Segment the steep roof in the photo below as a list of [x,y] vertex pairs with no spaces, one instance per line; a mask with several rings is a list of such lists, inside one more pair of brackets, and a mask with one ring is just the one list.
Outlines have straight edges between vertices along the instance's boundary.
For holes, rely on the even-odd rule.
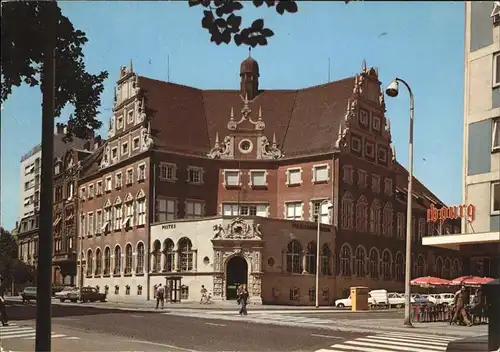
[[[204,155],[214,146],[216,132],[222,137],[228,134],[227,126],[232,108],[237,116],[244,105],[240,90],[203,90],[140,76],[139,84],[146,96],[146,106],[152,116],[151,129],[156,146],[163,149],[191,154]],[[339,81],[299,90],[260,90],[256,98],[247,104],[255,115],[260,109],[266,126],[264,133],[269,139],[275,132],[278,143],[287,157],[313,154],[331,151],[337,138],[339,125],[344,117],[347,102],[353,91],[355,78],[351,77]]]

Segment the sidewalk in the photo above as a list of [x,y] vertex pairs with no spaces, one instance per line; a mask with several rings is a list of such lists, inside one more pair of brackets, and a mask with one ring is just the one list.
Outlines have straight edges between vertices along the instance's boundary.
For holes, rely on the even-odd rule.
[[[192,350],[170,345],[154,343],[146,341],[140,341],[116,337],[111,335],[96,333],[92,333],[70,328],[64,326],[53,324],[53,330],[66,334],[79,337],[79,339],[52,339],[51,352],[85,351],[87,352],[118,351],[133,351],[137,352],[144,351],[196,352]],[[0,340],[0,352],[30,352],[35,350],[35,339],[9,339],[7,340]]]

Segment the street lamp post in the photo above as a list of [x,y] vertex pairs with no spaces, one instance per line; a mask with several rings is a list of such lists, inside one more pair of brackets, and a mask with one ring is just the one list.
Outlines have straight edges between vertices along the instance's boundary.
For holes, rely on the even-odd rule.
[[410,103],[410,115],[409,138],[409,152],[408,181],[407,204],[406,245],[405,279],[405,306],[404,325],[408,327],[412,327],[410,314],[411,302],[411,289],[410,285],[411,275],[412,234],[412,202],[413,194],[412,196],[413,166],[413,147],[414,113],[414,95],[408,83],[399,78],[395,78],[389,85],[386,90],[386,94],[390,97],[394,97],[398,96],[399,90],[399,82],[401,82],[407,89],[409,93]]
[[323,205],[328,205],[328,209],[332,209],[332,203],[327,199],[321,202],[319,206],[317,217],[317,221],[316,256],[316,264],[315,287],[315,307],[319,309],[319,285],[320,265],[320,234],[321,216]]

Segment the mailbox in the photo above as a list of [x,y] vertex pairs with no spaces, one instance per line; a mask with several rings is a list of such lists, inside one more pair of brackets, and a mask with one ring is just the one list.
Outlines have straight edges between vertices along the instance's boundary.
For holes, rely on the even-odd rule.
[[352,287],[350,288],[351,296],[352,311],[359,311],[368,310],[368,301],[369,289],[366,287]]

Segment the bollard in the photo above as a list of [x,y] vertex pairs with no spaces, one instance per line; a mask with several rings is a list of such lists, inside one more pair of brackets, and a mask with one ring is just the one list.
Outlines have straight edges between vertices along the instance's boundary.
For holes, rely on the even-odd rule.
[[488,312],[488,351],[494,351],[500,349],[500,333],[499,335],[500,327],[500,285],[499,278],[495,280],[482,286],[484,294],[486,295],[486,299]]

